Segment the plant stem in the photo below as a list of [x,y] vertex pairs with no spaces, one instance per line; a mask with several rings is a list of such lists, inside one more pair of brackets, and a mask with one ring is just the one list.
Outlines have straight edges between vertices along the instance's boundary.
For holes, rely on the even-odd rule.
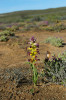
[[34,88],[36,86],[35,79],[35,67],[33,63],[33,67],[34,79]]

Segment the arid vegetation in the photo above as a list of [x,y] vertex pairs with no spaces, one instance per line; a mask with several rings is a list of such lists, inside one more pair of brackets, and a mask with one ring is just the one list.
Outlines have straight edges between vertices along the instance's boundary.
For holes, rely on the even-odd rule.
[[[0,15],[0,100],[66,100],[66,12],[66,7],[62,8],[60,8],[36,11],[23,11],[4,14]],[[50,52],[50,56],[47,57],[46,53],[48,52],[46,51]],[[38,60],[36,54],[39,53],[38,58],[39,58]],[[28,62],[28,58],[29,60],[29,64],[26,62]],[[29,59],[29,55],[28,57],[29,54],[31,58]],[[30,43],[30,48],[29,45],[29,41]],[[27,56],[27,52],[28,50],[28,54]],[[39,49],[37,48],[38,46],[39,48]],[[31,41],[30,39],[31,37]],[[36,42],[37,40],[37,44]],[[30,66],[31,64],[31,68]]]

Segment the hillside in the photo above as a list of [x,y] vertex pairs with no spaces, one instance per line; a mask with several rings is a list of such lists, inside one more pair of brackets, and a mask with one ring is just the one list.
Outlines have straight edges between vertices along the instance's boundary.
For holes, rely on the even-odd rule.
[[[41,18],[43,18],[43,19],[48,19],[48,17],[51,17],[52,16],[60,17],[62,20],[63,18],[66,19],[66,7],[61,7],[61,8],[51,8],[51,9],[46,9],[46,10],[25,10],[25,11],[16,11],[17,12],[5,13],[5,14],[0,14],[0,22],[3,22],[4,23],[6,22],[7,23],[7,22],[10,22],[11,23],[11,22],[21,22],[27,19],[29,20],[29,19],[32,19],[33,17],[35,17],[35,16],[40,16]],[[62,18],[62,17],[64,17]]]

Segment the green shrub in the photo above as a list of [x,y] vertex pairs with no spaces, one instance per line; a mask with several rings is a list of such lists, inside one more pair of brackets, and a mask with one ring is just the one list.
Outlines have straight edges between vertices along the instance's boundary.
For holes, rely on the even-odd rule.
[[51,45],[59,47],[62,46],[63,42],[64,41],[60,38],[54,37],[50,37],[46,39],[45,42],[46,43],[50,43]]
[[47,20],[52,22],[56,22],[55,23],[60,21],[61,20],[61,16],[55,15],[50,15],[52,16],[47,16]]
[[49,26],[45,28],[44,29],[48,31],[53,31],[60,32],[61,30],[65,30],[66,29],[66,25],[65,27],[63,24],[57,24],[53,26]]
[[5,30],[7,28],[3,25],[1,25],[0,28],[0,30]]
[[24,22],[20,22],[18,26],[20,27],[25,26],[25,23]]
[[66,20],[66,15],[62,16],[61,15],[61,20]]
[[39,26],[35,24],[29,24],[27,25],[23,28],[22,29],[23,33],[25,31],[29,31],[35,29],[39,29]]
[[14,33],[10,31],[6,30],[1,32],[0,31],[0,36],[4,35],[7,36],[14,36]]
[[35,28],[39,26],[35,24],[30,24],[25,27],[28,29]]
[[62,58],[61,59],[66,61],[66,51],[63,53],[58,55],[58,57]]
[[49,22],[47,21],[40,21],[39,24],[39,26],[48,26],[49,24]]
[[22,28],[21,30],[22,32],[29,31],[30,31],[30,28],[24,27],[26,28]]
[[4,42],[8,41],[8,37],[3,35],[4,36],[0,36],[0,41],[3,42],[4,40]]
[[45,28],[42,28],[47,31],[54,31],[54,28],[50,26],[49,26]]
[[32,18],[31,21],[42,21],[42,18],[40,16],[36,16]]
[[66,85],[66,61],[65,61],[58,57],[52,56],[52,59],[46,62],[45,60],[44,63],[44,75],[48,80],[49,81],[55,82],[60,84],[64,83],[62,84]]
[[7,27],[6,29],[10,31],[14,31],[19,30],[19,26],[13,26],[11,27]]

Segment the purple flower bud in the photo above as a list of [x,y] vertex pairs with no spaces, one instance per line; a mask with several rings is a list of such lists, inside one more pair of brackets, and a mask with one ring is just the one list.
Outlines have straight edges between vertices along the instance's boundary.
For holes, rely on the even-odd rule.
[[32,46],[29,47],[32,48]]
[[58,58],[58,60],[61,60],[61,58]]
[[34,57],[37,58],[37,56]]
[[55,57],[53,57],[53,60],[55,60]]
[[38,54],[41,54],[39,53],[41,52],[37,51]]
[[28,59],[28,61],[29,63],[31,59]]
[[33,37],[29,40],[32,41],[34,44],[35,42],[37,40]]
[[36,59],[39,61],[40,61],[40,59]]
[[39,51],[39,49],[37,49],[37,53],[40,54]]
[[30,55],[30,52],[26,53],[29,55]]
[[40,59],[35,58],[36,61],[40,61]]
[[37,42],[36,46],[39,48],[39,44]]

